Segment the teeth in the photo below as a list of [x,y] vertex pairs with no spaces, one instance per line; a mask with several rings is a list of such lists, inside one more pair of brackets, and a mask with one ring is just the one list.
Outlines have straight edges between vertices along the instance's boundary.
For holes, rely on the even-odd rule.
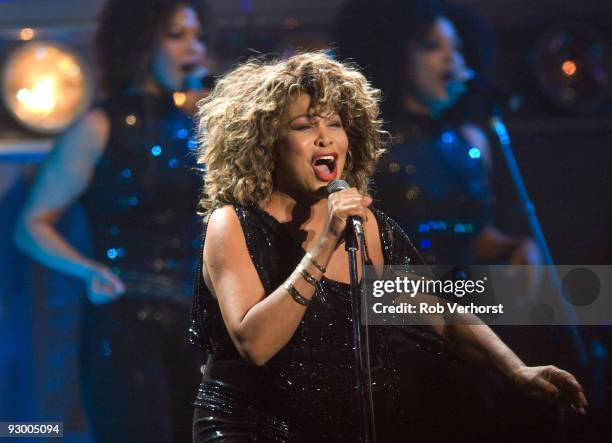
[[322,156],[317,158],[317,160],[325,160],[325,161],[329,160],[334,161],[334,157],[330,155],[326,156]]

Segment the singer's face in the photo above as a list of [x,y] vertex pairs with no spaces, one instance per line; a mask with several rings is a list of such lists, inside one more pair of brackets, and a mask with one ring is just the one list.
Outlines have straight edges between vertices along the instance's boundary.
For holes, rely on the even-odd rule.
[[310,105],[311,99],[308,94],[302,94],[291,103],[282,119],[277,146],[277,157],[274,174],[274,186],[276,190],[286,193],[310,196],[319,195],[329,182],[342,176],[347,152],[349,148],[349,141],[340,115],[332,110],[313,110]]
[[184,89],[188,76],[201,75],[206,51],[201,26],[197,14],[192,7],[179,7],[170,19],[166,28],[160,37],[152,58],[152,76],[156,84],[166,91],[175,91]]
[[438,17],[433,24],[427,34],[421,42],[412,44],[409,50],[407,73],[409,85],[409,94],[430,108],[446,108],[452,105],[465,90],[465,73],[466,68],[461,46],[461,40],[455,27],[450,20],[444,17]]

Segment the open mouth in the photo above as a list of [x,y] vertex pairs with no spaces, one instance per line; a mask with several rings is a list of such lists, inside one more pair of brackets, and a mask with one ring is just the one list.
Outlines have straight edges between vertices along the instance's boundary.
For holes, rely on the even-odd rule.
[[323,181],[330,181],[336,178],[337,174],[337,154],[333,153],[329,154],[322,154],[315,157],[314,158],[312,163],[313,169],[318,178]]
[[441,77],[443,82],[448,83],[456,80],[455,76],[454,76],[452,71],[448,71],[441,75]]
[[190,73],[196,69],[198,65],[194,63],[185,63],[187,64],[183,64],[180,66],[180,70],[185,74],[186,74]]

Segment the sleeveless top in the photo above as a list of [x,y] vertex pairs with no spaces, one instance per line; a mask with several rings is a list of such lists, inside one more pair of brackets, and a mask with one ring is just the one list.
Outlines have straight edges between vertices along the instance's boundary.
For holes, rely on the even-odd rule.
[[107,100],[99,105],[110,119],[110,132],[107,145],[97,164],[90,184],[81,200],[90,220],[94,244],[94,258],[107,265],[126,282],[129,292],[138,292],[147,296],[175,296],[179,293],[189,296],[195,270],[200,242],[201,223],[196,214],[196,204],[201,180],[195,170],[195,161],[192,151],[197,146],[192,134],[193,122],[184,112],[175,106],[170,96],[155,97],[135,94],[128,94]]
[[492,221],[493,196],[488,182],[487,169],[479,149],[471,144],[458,132],[459,124],[446,124],[423,116],[409,115],[404,117],[405,125],[396,131],[398,142],[382,159],[374,176],[376,204],[398,222],[414,242],[426,263],[438,265],[462,265],[473,264],[474,258],[473,242],[484,227]]
[[[350,296],[350,285],[325,278],[321,279],[322,295],[314,297],[294,335],[284,348],[262,367],[251,365],[241,358],[230,338],[220,313],[219,306],[204,283],[200,268],[197,273],[192,314],[191,340],[209,354],[206,379],[218,382],[215,386],[203,384],[195,404],[213,410],[234,411],[244,406],[236,398],[236,392],[260,398],[251,407],[279,417],[289,430],[287,440],[310,441],[357,441],[361,439],[359,424],[360,405],[356,389]],[[279,287],[306,253],[278,221],[266,212],[254,206],[234,206],[241,224],[249,253],[266,293],[269,294]],[[375,408],[383,414],[383,419],[397,421],[401,406],[397,398],[399,376],[393,346],[393,336],[400,328],[386,326],[370,327],[371,362]],[[374,211],[379,227],[385,265],[409,266],[422,263],[416,250],[396,223],[380,212]],[[440,342],[425,330],[414,328],[402,328],[401,333],[413,336],[427,346],[438,347]],[[228,393],[221,395],[226,388]]]

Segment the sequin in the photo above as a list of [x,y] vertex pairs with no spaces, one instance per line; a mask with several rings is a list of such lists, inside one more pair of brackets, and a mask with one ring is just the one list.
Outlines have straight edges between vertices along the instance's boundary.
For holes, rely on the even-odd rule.
[[[197,264],[197,255],[191,245],[199,244],[201,225],[193,220],[202,177],[194,171],[195,159],[185,148],[186,139],[176,138],[193,125],[193,120],[182,111],[175,107],[170,96],[151,97],[134,94],[127,96],[117,96],[100,104],[112,122],[107,145],[98,163],[90,185],[81,199],[91,223],[95,259],[114,264],[121,263],[122,278],[130,275],[163,277],[177,283],[182,288],[192,286],[194,268]],[[175,265],[160,272],[154,268],[155,259],[171,260]],[[189,290],[182,289],[182,298],[190,299]],[[133,115],[134,126],[127,125],[126,119]],[[159,146],[160,152],[157,157],[150,150]],[[147,287],[147,292],[153,296],[157,290]],[[110,249],[114,249],[113,260],[107,255]],[[154,222],[163,218],[163,224]],[[181,239],[177,247],[176,239]]]
[[118,252],[117,254],[117,249],[113,248],[111,248],[107,250],[107,254],[106,254],[109,259],[114,260],[116,257],[117,259]]
[[481,157],[481,151],[477,147],[473,147],[469,149],[468,153],[469,157],[473,159],[477,159]]
[[[373,180],[379,207],[391,216],[420,247],[420,240],[426,238],[432,242],[432,247],[422,252],[429,263],[473,263],[475,255],[474,240],[484,227],[493,222],[493,196],[488,181],[488,171],[481,150],[464,137],[458,125],[426,119],[416,119],[411,115],[398,124],[398,130],[405,134],[404,143],[393,146],[382,159]],[[388,174],[390,164],[397,164],[407,172],[403,174]],[[433,219],[447,224],[444,229],[439,229],[430,223]],[[471,224],[472,230],[454,227],[458,224],[463,225]]]
[[[359,441],[359,402],[356,389],[350,301],[350,285],[325,278],[321,280],[321,291],[326,301],[322,302],[320,297],[314,298],[295,333],[287,345],[262,368],[249,365],[238,354],[225,328],[218,305],[200,278],[201,265],[199,265],[190,338],[214,356],[209,373],[200,389],[196,403],[203,410],[211,413],[230,408],[234,416],[242,417],[236,410],[245,410],[253,400],[246,401],[230,396],[230,391],[235,390],[246,396],[253,385],[268,392],[265,396],[274,404],[268,407],[266,417],[274,417],[283,422],[287,421],[291,438],[303,441]],[[258,208],[236,206],[236,213],[241,224],[251,260],[267,295],[275,290],[293,270],[306,253],[272,216]],[[386,337],[397,332],[395,327],[371,327],[372,371],[374,395],[381,410],[395,411],[401,408],[397,398],[399,375],[394,369],[394,352]],[[421,263],[417,252],[398,226],[380,212],[375,210],[386,264],[410,267],[412,262]],[[267,427],[264,418],[247,415],[244,420],[260,429]],[[228,361],[238,367],[239,377],[232,377]],[[225,402],[216,401],[219,395],[224,395]],[[235,385],[242,382],[250,387]]]
[[162,150],[161,146],[157,145],[156,145],[151,148],[151,153],[153,156],[157,156],[161,155],[162,151]]

